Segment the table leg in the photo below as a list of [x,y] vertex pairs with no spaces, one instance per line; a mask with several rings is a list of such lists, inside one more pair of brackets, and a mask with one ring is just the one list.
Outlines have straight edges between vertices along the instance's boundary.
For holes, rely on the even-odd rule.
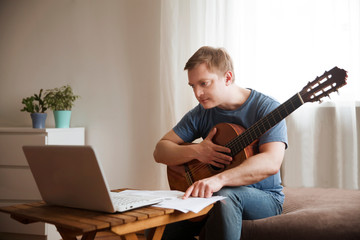
[[166,225],[162,225],[164,226],[159,226],[155,228],[152,228],[148,230],[148,233],[146,237],[147,240],[161,240]]
[[[63,240],[77,240],[76,236],[81,234],[75,233],[66,229],[58,228],[57,229],[61,236]],[[94,240],[96,235],[97,231],[93,231],[91,232],[83,233],[82,236],[81,240]]]
[[61,236],[63,240],[77,240],[76,235],[70,231],[68,231],[68,230],[57,227],[57,230]]
[[152,240],[161,240],[163,233],[165,229],[165,225],[157,227],[154,233]]
[[123,240],[138,240],[138,238],[136,234],[137,233],[129,233],[131,234],[122,235],[121,238]]

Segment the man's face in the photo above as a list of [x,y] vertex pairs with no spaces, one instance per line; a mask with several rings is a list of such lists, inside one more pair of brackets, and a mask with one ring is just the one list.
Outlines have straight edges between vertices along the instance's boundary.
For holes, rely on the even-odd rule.
[[193,89],[195,96],[199,102],[205,109],[209,109],[217,106],[222,104],[222,100],[225,92],[226,82],[225,76],[221,77],[217,73],[209,71],[206,64],[204,63],[199,65],[193,69],[188,71],[189,84]]

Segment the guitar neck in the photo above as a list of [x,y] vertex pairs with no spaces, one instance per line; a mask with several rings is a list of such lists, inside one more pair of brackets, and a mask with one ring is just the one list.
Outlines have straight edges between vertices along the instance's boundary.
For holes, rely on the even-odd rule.
[[258,121],[249,128],[229,142],[225,146],[231,149],[231,157],[236,155],[256,140],[266,132],[278,123],[284,119],[290,114],[302,105],[304,104],[299,92],[292,97],[288,100],[275,109],[263,118]]

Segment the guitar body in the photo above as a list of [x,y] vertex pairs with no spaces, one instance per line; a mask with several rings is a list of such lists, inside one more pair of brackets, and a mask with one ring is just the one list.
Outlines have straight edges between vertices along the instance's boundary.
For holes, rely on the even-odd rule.
[[[192,185],[193,182],[212,176],[237,166],[241,164],[244,160],[258,152],[257,145],[257,141],[255,141],[233,157],[232,163],[220,169],[208,164],[203,163],[195,159],[187,163],[182,165],[172,166],[168,166],[167,169],[168,181],[171,189],[174,190],[186,191],[187,188]],[[213,138],[213,143],[224,146],[240,134],[246,130],[239,125],[227,123],[221,123],[214,126],[217,130],[216,134]]]

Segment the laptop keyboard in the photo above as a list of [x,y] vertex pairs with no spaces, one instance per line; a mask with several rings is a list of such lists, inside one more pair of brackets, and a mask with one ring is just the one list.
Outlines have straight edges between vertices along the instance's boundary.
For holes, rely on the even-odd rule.
[[122,211],[127,210],[138,207],[154,204],[161,201],[161,200],[156,199],[152,196],[145,196],[131,195],[127,195],[121,194],[117,192],[110,192],[110,195],[112,199],[114,206],[117,211]]

